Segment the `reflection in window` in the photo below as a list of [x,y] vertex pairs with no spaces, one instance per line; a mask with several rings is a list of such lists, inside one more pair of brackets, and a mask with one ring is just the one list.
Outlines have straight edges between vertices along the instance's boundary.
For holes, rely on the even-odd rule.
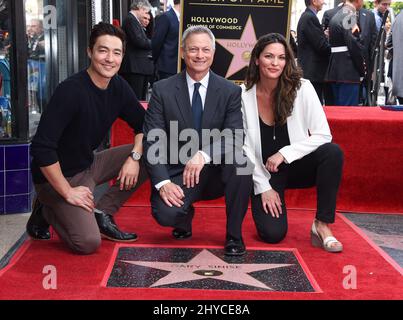
[[12,119],[11,96],[11,72],[10,59],[11,49],[10,51],[11,43],[11,25],[9,11],[9,5],[8,1],[0,0],[0,139],[12,138]]
[[28,104],[30,135],[31,137],[35,132],[42,112],[46,104],[47,96],[47,90],[45,48],[45,38],[43,20],[43,0],[25,0],[26,20],[26,30],[28,54],[27,68],[28,100]]

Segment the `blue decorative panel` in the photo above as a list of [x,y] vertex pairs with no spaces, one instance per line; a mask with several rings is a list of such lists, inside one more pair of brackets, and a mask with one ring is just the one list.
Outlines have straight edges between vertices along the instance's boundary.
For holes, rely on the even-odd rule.
[[6,214],[27,213],[31,211],[30,196],[28,193],[27,195],[15,196],[8,196],[4,199],[6,199],[5,204],[5,212]]
[[19,145],[5,145],[0,146],[0,214],[5,214],[26,213],[31,211],[31,206],[33,194],[33,188],[30,167],[30,148],[29,144],[21,144]]
[[27,145],[22,145],[18,146],[9,146],[5,147],[5,170],[15,170],[28,169],[30,168],[29,159],[29,146]]
[[31,171],[29,171],[28,174],[28,188],[29,192],[33,192],[34,188],[34,185],[33,184]]
[[4,189],[5,183],[5,173],[4,171],[0,171],[0,196],[4,196],[5,192],[5,187]]
[[0,171],[4,171],[5,170],[4,151],[4,146],[0,146]]
[[6,195],[13,195],[28,194],[30,191],[29,182],[29,178],[27,177],[31,174],[29,170],[21,170],[19,171],[6,171]]
[[5,213],[5,209],[4,207],[5,203],[5,199],[4,197],[0,197],[0,214],[4,214]]

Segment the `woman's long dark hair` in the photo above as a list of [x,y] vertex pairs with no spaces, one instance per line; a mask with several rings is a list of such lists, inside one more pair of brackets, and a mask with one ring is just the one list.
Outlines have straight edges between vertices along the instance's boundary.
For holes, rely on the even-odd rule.
[[250,62],[246,75],[245,84],[247,90],[251,89],[256,84],[260,81],[259,67],[255,63],[267,45],[274,43],[279,43],[283,45],[285,49],[286,59],[286,63],[283,71],[279,79],[278,84],[275,90],[273,100],[274,106],[274,110],[275,123],[284,124],[293,111],[293,106],[297,93],[297,91],[301,85],[302,71],[296,64],[292,50],[286,39],[281,34],[275,33],[270,33],[259,38],[253,50],[252,50]]

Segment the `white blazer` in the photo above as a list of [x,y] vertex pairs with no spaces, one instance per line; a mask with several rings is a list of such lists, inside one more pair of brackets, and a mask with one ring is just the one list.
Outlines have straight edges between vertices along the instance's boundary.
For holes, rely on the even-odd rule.
[[[301,86],[297,93],[292,113],[287,119],[287,123],[290,145],[286,146],[279,150],[289,164],[296,160],[300,159],[314,151],[320,146],[333,140],[325,113],[314,88],[309,80],[301,79]],[[266,159],[262,159],[260,128],[256,91],[256,84],[248,92],[242,84],[242,104],[243,122],[245,133],[244,151],[249,159],[254,165],[253,175],[254,189],[254,193],[257,195],[272,189],[269,181],[271,177],[270,173],[265,167]]]

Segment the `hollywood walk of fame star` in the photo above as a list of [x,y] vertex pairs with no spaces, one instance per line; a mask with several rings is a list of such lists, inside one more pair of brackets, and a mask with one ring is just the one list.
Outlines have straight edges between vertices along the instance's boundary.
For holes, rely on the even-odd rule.
[[169,274],[155,282],[151,287],[156,287],[160,286],[210,278],[246,285],[252,286],[268,290],[274,290],[251,276],[247,273],[291,266],[294,264],[231,264],[224,261],[209,251],[205,249],[188,262],[172,263],[174,262],[140,261],[132,261],[122,260],[124,263],[169,271]]
[[245,27],[243,31],[240,39],[216,39],[216,42],[222,46],[234,56],[229,67],[227,73],[225,77],[228,78],[241,70],[249,65],[250,57],[253,48],[257,41],[256,33],[254,28],[253,21],[251,16],[249,16]]
[[377,245],[387,248],[398,250],[403,250],[403,236],[401,235],[391,235],[379,234],[371,231],[365,228],[362,228],[362,229],[366,235],[367,234]]

